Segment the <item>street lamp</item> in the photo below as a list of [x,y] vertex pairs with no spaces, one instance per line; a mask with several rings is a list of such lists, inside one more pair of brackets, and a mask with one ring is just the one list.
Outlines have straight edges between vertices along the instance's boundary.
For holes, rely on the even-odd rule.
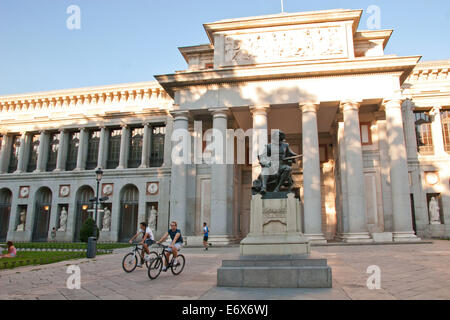
[[98,213],[99,197],[99,191],[100,181],[101,181],[103,176],[103,172],[101,168],[99,167],[95,172],[96,176],[97,186],[97,191],[95,201],[95,216],[94,221],[95,219],[95,225],[97,229],[97,217]]

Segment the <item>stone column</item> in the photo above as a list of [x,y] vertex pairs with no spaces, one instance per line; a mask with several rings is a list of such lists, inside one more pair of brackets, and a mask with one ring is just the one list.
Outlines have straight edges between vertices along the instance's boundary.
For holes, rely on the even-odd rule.
[[360,103],[353,101],[346,101],[341,103],[341,108],[343,113],[345,134],[344,135],[346,169],[346,180],[348,195],[348,232],[342,235],[344,242],[373,242],[369,234],[366,219],[365,187],[364,178],[361,139],[359,113]]
[[150,164],[149,163],[150,152],[151,134],[151,127],[149,123],[145,123],[144,126],[143,144],[142,147],[142,155],[140,168],[148,168]]
[[128,125],[124,124],[122,126],[121,144],[120,147],[120,152],[119,165],[116,169],[123,169],[127,168],[128,163],[129,145],[129,130]]
[[316,242],[326,243],[323,233],[322,228],[321,183],[321,175],[319,149],[318,129],[317,122],[317,112],[320,105],[316,103],[299,104],[302,112],[302,132],[303,166],[303,177],[304,227],[305,236],[312,242]]
[[432,136],[435,156],[446,156],[446,152],[444,146],[444,140],[443,135],[441,118],[441,114],[440,114],[442,106],[438,105],[433,107],[430,113],[432,116]]
[[165,133],[164,148],[164,162],[162,166],[166,167],[170,167],[172,162],[171,159],[171,154],[172,150],[171,145],[171,138],[173,127],[173,118],[169,115],[167,116]]
[[48,157],[49,140],[49,136],[48,132],[44,131],[41,131],[40,133],[38,151],[38,155],[36,168],[35,172],[45,172],[46,170],[46,165]]
[[412,222],[408,168],[401,110],[401,100],[389,100],[383,102],[386,114],[388,149],[390,161],[390,168],[391,188],[393,204],[393,235],[394,241],[416,241],[420,239],[415,236],[412,226]]
[[[171,185],[170,196],[170,221],[177,221],[178,227],[181,230],[185,230],[186,226],[187,206],[187,165],[182,161],[172,161]],[[178,138],[182,136],[182,139],[191,139],[188,130],[189,116],[188,112],[178,111],[172,113],[174,120],[172,143],[172,155],[179,155],[181,151],[190,153],[191,149],[183,151],[185,143],[180,141]]]
[[17,168],[15,172],[13,173],[19,173],[24,172],[26,171],[27,151],[27,146],[29,141],[28,136],[26,132],[22,132],[21,134],[18,158]]
[[228,167],[226,164],[226,144],[227,116],[228,109],[214,109],[209,111],[211,112],[213,117],[213,132],[214,146],[219,149],[214,149],[214,155],[211,166],[211,212],[210,225],[215,235],[227,235],[227,221],[228,217],[227,206],[227,171]]
[[69,135],[67,131],[63,129],[63,130],[60,131],[59,136],[59,141],[57,157],[57,164],[55,169],[54,172],[57,172],[64,171],[66,167],[67,153]]
[[417,161],[417,143],[415,129],[415,122],[413,108],[413,103],[410,99],[406,99],[403,104],[405,116],[405,132],[407,144],[406,146],[408,159],[415,160]]
[[80,128],[79,142],[77,158],[77,165],[75,171],[85,170],[86,166],[86,160],[88,144],[88,134],[86,128]]
[[344,138],[345,134],[344,129],[344,121],[338,123],[338,137],[339,159],[340,179],[341,201],[341,209],[340,220],[339,224],[340,228],[338,231],[340,237],[343,234],[348,232],[348,201],[347,178],[346,163]]
[[11,152],[12,136],[5,134],[4,136],[3,134],[2,144],[0,152],[0,174],[2,173],[6,173],[8,170],[8,168]]
[[102,169],[106,168],[107,153],[108,149],[109,137],[108,132],[109,134],[109,130],[107,129],[103,126],[104,127],[101,127],[100,135],[99,146],[98,160],[97,167]]
[[257,179],[261,172],[261,168],[257,159],[257,156],[263,152],[266,145],[268,141],[268,133],[267,116],[270,109],[270,105],[256,105],[250,107],[250,111],[253,117],[253,129],[251,147],[250,152],[251,150],[250,157],[251,157],[250,161],[252,164],[252,181],[257,180]]

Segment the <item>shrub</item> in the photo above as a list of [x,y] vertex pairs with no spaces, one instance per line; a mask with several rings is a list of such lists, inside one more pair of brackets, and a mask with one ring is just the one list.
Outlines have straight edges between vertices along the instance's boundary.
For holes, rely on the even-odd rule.
[[88,238],[92,236],[98,238],[99,234],[99,231],[95,224],[95,222],[92,218],[88,218],[84,223],[80,230],[80,241],[87,243],[88,242]]

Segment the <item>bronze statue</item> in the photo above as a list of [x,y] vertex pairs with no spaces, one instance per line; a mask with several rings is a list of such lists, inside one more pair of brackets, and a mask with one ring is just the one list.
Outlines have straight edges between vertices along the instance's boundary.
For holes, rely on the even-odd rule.
[[[281,130],[275,135],[274,139],[278,139],[278,145],[273,143],[266,145],[264,153],[258,156],[258,160],[262,168],[261,174],[259,175],[258,179],[253,182],[252,193],[254,194],[264,194],[267,192],[280,192],[282,187],[290,193],[293,183],[291,171],[292,163],[303,156],[295,154],[290,148],[285,139],[285,135]],[[274,160],[278,160],[278,168],[277,172],[272,172],[277,169],[272,168],[272,148],[277,147],[278,146],[279,150],[278,157]],[[274,154],[275,158],[278,155]]]

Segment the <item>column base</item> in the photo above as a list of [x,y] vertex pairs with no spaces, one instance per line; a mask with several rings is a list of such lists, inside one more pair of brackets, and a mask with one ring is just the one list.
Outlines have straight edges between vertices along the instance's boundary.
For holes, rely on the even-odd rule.
[[414,242],[421,241],[421,239],[415,235],[416,234],[412,231],[408,231],[410,232],[393,232],[393,238],[394,242]]
[[307,238],[311,244],[326,244],[327,242],[327,241],[323,234],[304,234],[305,238],[306,236]]
[[148,168],[148,165],[141,165],[137,168],[144,169]]
[[350,243],[373,243],[373,240],[368,232],[363,232],[359,233],[343,233],[338,235],[337,237],[343,241],[341,242]]

